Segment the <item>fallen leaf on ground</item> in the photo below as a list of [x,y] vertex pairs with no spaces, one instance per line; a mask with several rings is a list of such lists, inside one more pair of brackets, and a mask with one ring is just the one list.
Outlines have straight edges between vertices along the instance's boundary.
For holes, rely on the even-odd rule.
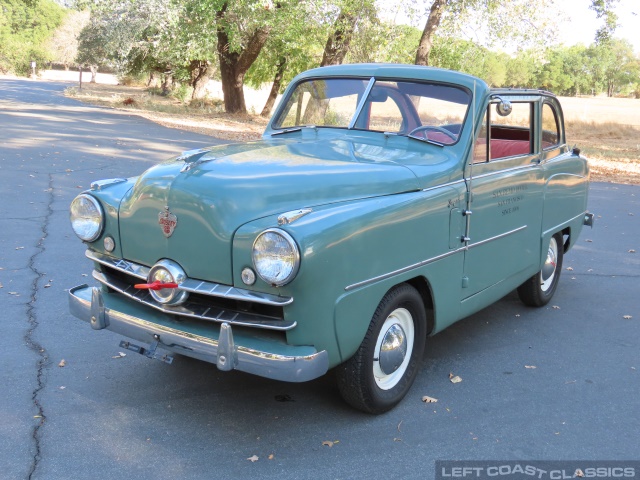
[[279,402],[294,402],[295,400],[288,394],[278,394],[280,395],[275,395],[275,400]]
[[335,440],[337,441],[323,441],[322,444],[323,446],[327,446],[331,448],[334,445],[340,442],[338,441],[340,440]]
[[450,378],[451,383],[455,383],[453,384],[460,383],[462,380],[462,378],[458,376],[454,376]]
[[573,268],[571,267],[567,267],[566,270],[569,271],[573,271]]
[[633,317],[630,315],[624,315],[623,318],[626,319],[630,319]]
[[528,369],[535,369],[538,367],[531,365],[525,365],[525,368]]
[[59,362],[58,367],[65,367],[66,365],[66,361],[63,359]]
[[574,477],[583,477],[585,476],[584,472],[580,469],[577,469],[574,473]]
[[246,459],[248,460],[252,462],[252,463],[258,461],[259,459],[259,457],[254,454],[254,455]]
[[437,403],[438,400],[435,398],[427,396],[423,396],[422,399],[423,402],[428,403]]
[[274,454],[270,454],[268,457],[268,460],[272,460],[276,457],[275,456]]

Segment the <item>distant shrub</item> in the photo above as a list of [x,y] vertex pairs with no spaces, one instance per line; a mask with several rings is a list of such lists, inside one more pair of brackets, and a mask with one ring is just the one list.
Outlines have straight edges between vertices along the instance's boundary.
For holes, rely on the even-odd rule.
[[188,98],[191,96],[193,88],[185,84],[181,84],[170,93],[172,97],[177,99],[182,103],[186,103]]

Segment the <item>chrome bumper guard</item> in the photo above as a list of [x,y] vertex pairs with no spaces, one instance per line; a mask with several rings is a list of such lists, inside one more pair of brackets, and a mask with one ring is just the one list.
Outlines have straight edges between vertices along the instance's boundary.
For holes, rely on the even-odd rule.
[[583,224],[592,228],[593,228],[594,222],[594,214],[592,213],[586,212],[584,217],[584,221]]
[[[272,379],[291,382],[304,382],[321,376],[327,372],[329,363],[327,351],[319,351],[309,346],[290,346],[268,338],[262,339],[239,332],[234,335],[231,325],[223,322],[221,326],[210,324],[204,327],[193,322],[178,322],[171,320],[169,316],[140,305],[135,305],[117,293],[106,293],[97,288],[81,285],[69,290],[69,303],[70,313],[81,320],[89,322],[93,329],[100,330],[105,328],[130,338],[151,344],[157,341],[159,347],[180,354],[216,364],[220,370],[227,371],[234,369]],[[286,353],[275,353],[270,351],[274,345]]]

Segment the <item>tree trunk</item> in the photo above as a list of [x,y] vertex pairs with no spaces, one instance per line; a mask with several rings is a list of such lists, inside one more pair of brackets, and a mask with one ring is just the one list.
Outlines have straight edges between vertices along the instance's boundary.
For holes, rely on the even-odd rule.
[[191,100],[200,99],[205,97],[207,92],[206,88],[212,74],[212,71],[210,62],[206,60],[192,60],[190,64],[190,68],[191,80],[190,84],[193,88]]
[[334,24],[334,32],[329,36],[323,53],[323,57],[320,66],[335,65],[342,64],[350,46],[350,42],[355,28],[357,17],[350,13],[346,13],[342,9]]
[[415,62],[416,65],[421,65],[425,66],[429,65],[429,57],[433,44],[433,38],[435,33],[441,22],[443,12],[448,0],[434,0],[430,10],[429,16],[420,40],[418,46]]
[[270,30],[267,26],[256,29],[246,43],[243,49],[239,52],[231,52],[229,46],[229,38],[223,22],[227,7],[227,1],[217,13],[218,26],[217,31],[218,43],[217,47],[220,66],[221,80],[226,113],[247,113],[243,88],[245,74],[257,58],[267,40]]
[[153,88],[157,87],[158,83],[158,72],[154,70],[152,70],[149,74],[149,79],[147,83],[147,87],[149,88]]
[[96,65],[90,65],[91,77],[90,83],[96,83],[96,79],[98,70],[98,66]]
[[283,76],[286,66],[287,61],[286,57],[281,57],[277,65],[276,72],[272,86],[272,87],[265,105],[260,115],[263,117],[266,117],[270,116],[271,112],[281,88]]
[[169,73],[165,73],[163,77],[163,80],[161,85],[162,95],[166,96],[170,94],[172,89],[173,79],[172,75]]

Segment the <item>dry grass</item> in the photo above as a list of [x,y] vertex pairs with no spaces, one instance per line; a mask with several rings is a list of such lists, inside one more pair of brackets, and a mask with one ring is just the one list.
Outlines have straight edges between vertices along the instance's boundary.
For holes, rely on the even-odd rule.
[[589,160],[593,180],[620,183],[640,184],[640,127],[607,122],[603,123],[572,121],[567,121],[565,125],[568,145],[577,145]]
[[[640,184],[640,100],[596,97],[573,98],[564,97],[560,99],[564,111],[567,140],[570,146],[577,145],[589,160],[593,181]],[[223,113],[219,101],[200,102],[192,107],[174,98],[159,95],[142,87],[98,84],[85,84],[81,91],[73,87],[67,90],[67,95],[92,104],[124,109],[135,113],[167,127],[187,130],[229,140],[243,141],[259,139],[268,120],[256,115],[232,115]]]

